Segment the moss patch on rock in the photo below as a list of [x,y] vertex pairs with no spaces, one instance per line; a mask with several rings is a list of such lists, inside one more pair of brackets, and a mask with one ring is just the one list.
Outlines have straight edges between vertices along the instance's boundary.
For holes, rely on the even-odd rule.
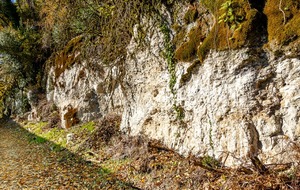
[[[257,17],[258,11],[250,6],[252,5],[246,0],[204,0],[199,3],[194,5],[199,7],[194,10],[193,7],[189,8],[184,17],[185,23],[197,22],[196,26],[189,31],[188,36],[188,41],[181,44],[177,49],[175,53],[175,58],[179,61],[186,61],[186,62],[194,60],[198,58],[201,62],[204,60],[208,52],[212,49],[218,50],[235,49],[251,44],[252,36],[254,36],[251,30],[256,30],[254,21]],[[184,36],[181,31],[176,34],[183,40]],[[213,17],[214,23],[208,23],[208,17]],[[175,37],[177,46],[178,42],[177,36],[176,35]],[[209,11],[211,15],[207,17],[207,11]]]
[[[252,24],[257,12],[255,9],[251,9],[250,4],[246,1],[243,0],[239,1],[235,0],[231,1],[229,8],[220,8],[228,1],[222,0],[216,1],[215,3],[204,1],[203,4],[214,14],[215,18],[218,18],[219,22],[215,24],[208,35],[204,40],[202,44],[198,48],[197,53],[200,61],[203,61],[210,49],[222,50],[231,49],[236,49],[242,47],[248,43],[249,41],[248,37],[251,32],[252,28]],[[223,14],[223,16],[228,14],[232,16],[225,17],[224,20],[219,20]],[[228,19],[232,19],[232,21],[227,21]],[[240,20],[238,22],[234,20]]]
[[269,45],[271,49],[279,49],[283,46],[299,44],[300,29],[299,24],[300,26],[300,0],[275,0],[271,1],[267,1],[264,11],[268,18],[268,37]]
[[191,29],[191,30],[188,35],[188,41],[184,43],[176,50],[175,54],[175,58],[180,61],[190,61],[196,58],[197,48],[201,41],[203,41],[204,37],[202,33],[200,24],[198,24],[198,25]]
[[83,36],[80,35],[70,40],[63,50],[59,52],[57,56],[55,58],[55,78],[58,78],[64,71],[75,63],[78,59],[79,52],[81,45],[82,47],[83,40]]
[[183,86],[184,85],[191,79],[192,75],[196,68],[200,66],[201,64],[202,63],[198,60],[197,60],[193,62],[187,69],[186,73],[182,75],[182,76],[180,80],[180,86]]

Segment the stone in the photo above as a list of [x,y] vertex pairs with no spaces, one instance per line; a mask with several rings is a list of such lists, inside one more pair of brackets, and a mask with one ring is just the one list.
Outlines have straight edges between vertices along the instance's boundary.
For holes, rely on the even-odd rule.
[[75,135],[72,133],[70,133],[66,135],[67,142],[65,143],[69,144],[73,143],[75,139]]
[[62,115],[63,115],[63,118],[61,119],[62,123],[62,128],[68,129],[69,128],[75,124],[79,123],[78,122],[78,119],[76,115],[77,113],[77,108],[73,108],[72,105],[67,105],[69,106],[64,107]]
[[[163,56],[164,44],[164,36],[161,32],[159,26],[150,20],[142,19],[142,24],[146,27],[148,32],[145,37],[149,43],[149,47],[141,48],[133,37],[127,48],[128,55],[125,61],[125,73],[119,78],[119,68],[112,66],[105,67],[101,65],[101,60],[97,59],[76,63],[65,70],[57,79],[51,72],[48,77],[47,98],[57,105],[61,114],[63,127],[68,128],[74,124],[74,117],[84,122],[104,116],[109,113],[114,112],[122,114],[121,129],[124,133],[133,136],[145,135],[152,139],[159,140],[166,146],[185,156],[192,154],[196,156],[212,156],[228,166],[243,165],[251,162],[249,157],[259,157],[263,163],[280,163],[297,161],[297,153],[290,144],[300,143],[300,105],[300,61],[298,57],[275,56],[261,47],[243,48],[237,50],[219,51],[210,51],[203,63],[193,69],[189,80],[180,85],[180,80],[188,71],[193,62],[181,62],[176,64],[176,83],[174,87],[176,94],[172,93],[169,87],[170,77],[166,60]],[[171,22],[170,15],[166,10],[167,21]],[[133,31],[137,35],[137,25]],[[89,67],[91,63],[95,67]]]

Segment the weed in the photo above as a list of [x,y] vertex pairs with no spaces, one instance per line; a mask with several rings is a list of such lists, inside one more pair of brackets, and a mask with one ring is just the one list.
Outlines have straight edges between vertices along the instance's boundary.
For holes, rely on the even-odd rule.
[[57,144],[53,144],[50,148],[51,150],[55,152],[59,152],[65,150],[65,148]]
[[47,139],[44,138],[39,136],[31,135],[29,137],[29,142],[31,143],[42,144],[48,141],[47,140]]
[[86,123],[81,126],[82,129],[85,129],[89,131],[90,132],[94,131],[95,127],[95,123],[92,121],[87,123]]
[[206,155],[208,156],[205,156],[203,157],[201,162],[203,166],[208,168],[211,169],[215,169],[220,167],[220,162],[213,157],[211,156]]
[[173,106],[174,111],[175,109],[176,115],[177,120],[183,120],[185,116],[185,111],[183,107],[179,105],[180,106],[174,105]]
[[98,173],[102,176],[104,177],[112,173],[111,172],[109,169],[105,168],[101,168]]
[[224,22],[230,29],[234,31],[235,30],[240,30],[242,26],[241,23],[242,22],[244,21],[245,17],[240,12],[240,15],[237,11],[238,8],[233,6],[233,1],[231,0],[226,0],[221,6],[220,11],[224,12],[223,13],[218,19],[218,23],[220,23]]

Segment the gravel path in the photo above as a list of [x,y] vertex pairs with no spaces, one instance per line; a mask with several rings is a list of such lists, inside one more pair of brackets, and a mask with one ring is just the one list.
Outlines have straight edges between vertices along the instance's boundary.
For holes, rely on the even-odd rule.
[[50,148],[51,142],[41,144],[33,143],[29,143],[28,137],[29,133],[12,121],[0,123],[0,189],[10,189],[14,190],[25,189],[129,189],[124,183],[113,179],[112,174],[103,174],[100,167],[87,162],[75,155],[67,151],[54,152]]

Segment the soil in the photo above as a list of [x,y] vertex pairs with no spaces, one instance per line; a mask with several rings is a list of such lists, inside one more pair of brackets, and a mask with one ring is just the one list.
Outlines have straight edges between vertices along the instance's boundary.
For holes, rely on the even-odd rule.
[[133,189],[128,185],[115,179],[110,175],[103,172],[102,168],[89,162],[85,161],[80,157],[66,150],[56,151],[51,150],[51,142],[43,144],[30,143],[28,140],[30,134],[16,123],[12,121],[4,122],[2,121],[0,125],[0,189],[10,189],[14,190],[23,189],[102,189]]

